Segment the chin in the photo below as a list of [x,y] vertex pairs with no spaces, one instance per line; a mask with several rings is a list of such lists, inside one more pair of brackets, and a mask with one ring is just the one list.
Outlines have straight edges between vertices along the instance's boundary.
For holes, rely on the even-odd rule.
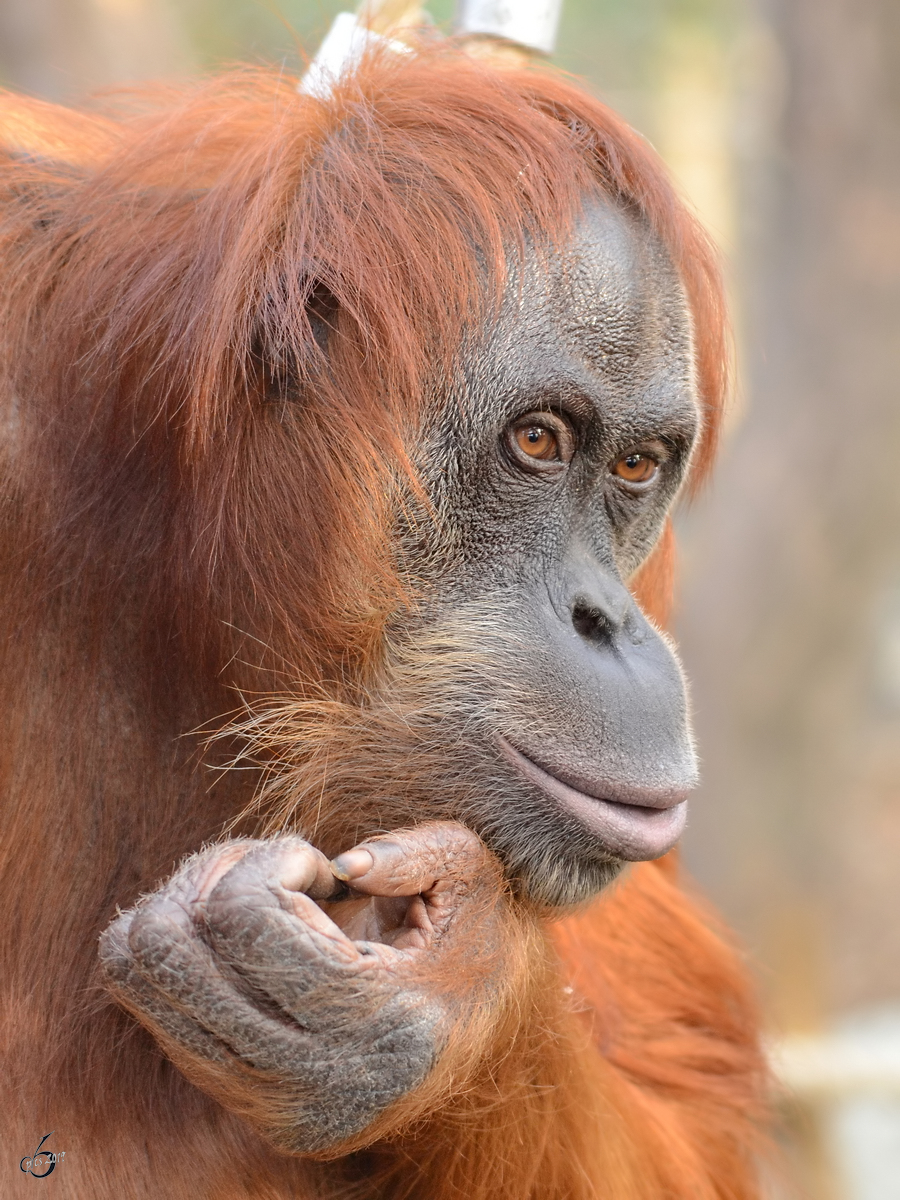
[[520,789],[508,787],[494,790],[490,810],[470,810],[462,816],[501,860],[511,887],[521,899],[544,908],[564,908],[586,902],[597,895],[621,873],[626,861],[613,854],[576,818]]
[[482,748],[482,777],[456,815],[477,832],[500,859],[513,891],[525,902],[547,909],[562,909],[587,902],[599,894],[620,875],[626,862],[656,859],[673,847],[684,827],[687,787],[630,789],[590,780],[591,792],[580,790],[530,759],[502,738]]
[[516,892],[533,904],[552,909],[562,909],[582,904],[594,898],[618,877],[625,865],[625,860],[615,858],[591,859],[567,855],[551,858],[542,856],[534,863],[523,863],[513,881]]

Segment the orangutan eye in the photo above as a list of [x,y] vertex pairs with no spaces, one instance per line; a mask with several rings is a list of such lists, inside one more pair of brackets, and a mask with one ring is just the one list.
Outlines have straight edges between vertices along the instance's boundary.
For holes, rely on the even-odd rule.
[[547,412],[537,412],[527,414],[513,422],[505,431],[505,440],[513,462],[529,471],[560,471],[572,460],[575,448],[574,436],[568,422],[556,414]]
[[522,452],[531,457],[544,460],[559,459],[559,445],[555,433],[540,425],[531,425],[517,430],[516,437],[519,448]]
[[643,484],[651,481],[659,471],[659,464],[657,460],[649,455],[637,452],[631,452],[612,463],[612,473],[627,484]]

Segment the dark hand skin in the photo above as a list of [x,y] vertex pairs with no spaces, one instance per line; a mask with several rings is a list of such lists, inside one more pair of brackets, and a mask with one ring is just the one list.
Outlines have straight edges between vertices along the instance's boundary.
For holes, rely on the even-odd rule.
[[[120,1001],[144,1020],[189,1074],[191,1059],[203,1065],[203,1085],[232,1107],[231,1075],[265,1087],[267,1113],[275,1096],[285,1124],[257,1130],[284,1151],[316,1153],[346,1142],[425,1080],[460,1017],[458,995],[436,986],[438,976],[476,936],[484,964],[499,944],[503,913],[496,903],[500,873],[492,857],[471,832],[448,821],[365,842],[332,863],[300,837],[223,843],[190,858],[169,882],[113,923],[101,939],[101,959],[109,985]],[[499,953],[489,969],[474,973],[469,1004],[488,1003],[502,982],[503,958]]]
[[395,671],[373,702],[409,714],[410,746],[389,746],[369,774],[387,795],[409,796],[408,765],[424,745],[435,769],[420,771],[406,811],[432,823],[365,844],[374,865],[359,848],[343,859],[356,899],[336,900],[340,886],[322,853],[296,838],[228,843],[204,851],[106,932],[101,950],[114,994],[151,1030],[184,1073],[287,1152],[340,1153],[376,1139],[382,1115],[419,1093],[438,1074],[458,1031],[501,1011],[497,998],[509,981],[501,947],[510,942],[505,886],[539,910],[589,899],[630,860],[658,857],[677,839],[695,772],[683,679],[669,646],[638,609],[625,583],[651,550],[686,471],[698,425],[688,318],[679,281],[658,242],[634,217],[599,197],[590,197],[568,253],[543,262],[532,254],[514,270],[497,322],[466,352],[463,392],[438,396],[415,449],[437,518],[431,532],[425,518],[398,536],[413,577],[424,582],[422,604],[392,635],[392,653],[429,665],[424,673]]

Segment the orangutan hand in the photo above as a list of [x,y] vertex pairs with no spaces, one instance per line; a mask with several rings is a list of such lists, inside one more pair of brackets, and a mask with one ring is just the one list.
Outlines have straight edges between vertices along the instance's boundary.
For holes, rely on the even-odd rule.
[[475,835],[460,825],[443,821],[369,840],[330,862],[300,837],[222,843],[191,857],[165,885],[114,921],[101,938],[101,958],[108,984],[119,1001],[153,1032],[168,1055],[195,1083],[251,1122],[271,1143],[286,1151],[320,1153],[372,1140],[360,1137],[389,1107],[425,1082],[457,1025],[489,1006],[499,984],[503,884],[496,863]]

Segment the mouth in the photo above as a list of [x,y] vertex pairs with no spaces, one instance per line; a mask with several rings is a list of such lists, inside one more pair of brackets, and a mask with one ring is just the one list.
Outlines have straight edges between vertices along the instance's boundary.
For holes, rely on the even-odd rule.
[[500,737],[497,744],[505,760],[523,777],[557,805],[580,821],[601,843],[610,855],[628,861],[646,861],[660,857],[673,847],[683,832],[686,824],[688,788],[660,790],[603,786],[601,795],[580,790],[555,776]]

